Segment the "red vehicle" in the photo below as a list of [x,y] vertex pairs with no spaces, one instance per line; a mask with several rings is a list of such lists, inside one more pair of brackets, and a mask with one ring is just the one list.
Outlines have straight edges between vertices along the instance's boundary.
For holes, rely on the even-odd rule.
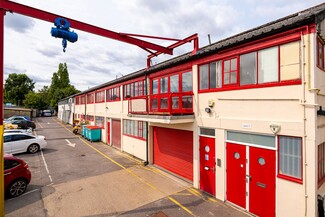
[[27,187],[27,186],[30,182],[31,178],[31,172],[29,171],[28,164],[24,161],[10,154],[5,154],[4,157],[4,186],[5,196],[9,198],[16,197],[21,195],[26,191]]

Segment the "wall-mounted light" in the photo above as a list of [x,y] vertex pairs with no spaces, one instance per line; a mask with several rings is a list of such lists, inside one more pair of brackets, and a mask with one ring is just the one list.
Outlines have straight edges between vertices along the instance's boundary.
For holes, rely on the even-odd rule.
[[205,112],[210,113],[211,113],[211,109],[208,107],[206,107],[205,110]]
[[322,109],[322,106],[320,106],[318,112],[317,110],[317,115],[320,115],[325,116],[325,110]]

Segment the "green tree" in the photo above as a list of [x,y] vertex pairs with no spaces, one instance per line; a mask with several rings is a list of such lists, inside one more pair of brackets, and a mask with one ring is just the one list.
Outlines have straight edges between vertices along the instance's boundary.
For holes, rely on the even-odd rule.
[[8,78],[5,80],[4,91],[4,96],[5,102],[10,102],[14,103],[19,106],[22,105],[24,98],[25,100],[25,95],[27,94],[34,89],[35,82],[31,79],[25,74],[21,74],[11,73],[13,74],[9,74]]
[[69,76],[67,65],[66,63],[61,63],[60,62],[59,67],[57,72],[53,73],[51,85],[50,85],[48,93],[49,105],[57,110],[58,106],[58,102],[59,100],[79,92],[81,91],[77,90],[72,84],[71,86]]
[[48,93],[49,91],[48,86],[44,86],[43,88],[36,93],[34,92],[30,92],[25,96],[25,100],[23,102],[25,106],[25,107],[37,109],[42,110],[47,109],[49,106],[48,97]]

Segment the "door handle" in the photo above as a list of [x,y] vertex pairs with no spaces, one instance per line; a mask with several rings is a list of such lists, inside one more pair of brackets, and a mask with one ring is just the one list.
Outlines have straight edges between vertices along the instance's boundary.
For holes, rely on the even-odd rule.
[[6,177],[6,175],[10,175],[12,173],[10,172],[4,174]]
[[246,175],[246,179],[245,179],[247,182],[252,180],[252,176],[250,175]]

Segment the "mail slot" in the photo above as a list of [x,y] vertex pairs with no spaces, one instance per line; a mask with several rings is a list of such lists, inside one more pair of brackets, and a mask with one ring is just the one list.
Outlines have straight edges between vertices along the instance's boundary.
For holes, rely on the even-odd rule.
[[208,166],[205,166],[204,168],[207,172],[210,168]]
[[257,186],[264,188],[266,188],[266,184],[264,184],[259,182],[255,183],[257,184]]

